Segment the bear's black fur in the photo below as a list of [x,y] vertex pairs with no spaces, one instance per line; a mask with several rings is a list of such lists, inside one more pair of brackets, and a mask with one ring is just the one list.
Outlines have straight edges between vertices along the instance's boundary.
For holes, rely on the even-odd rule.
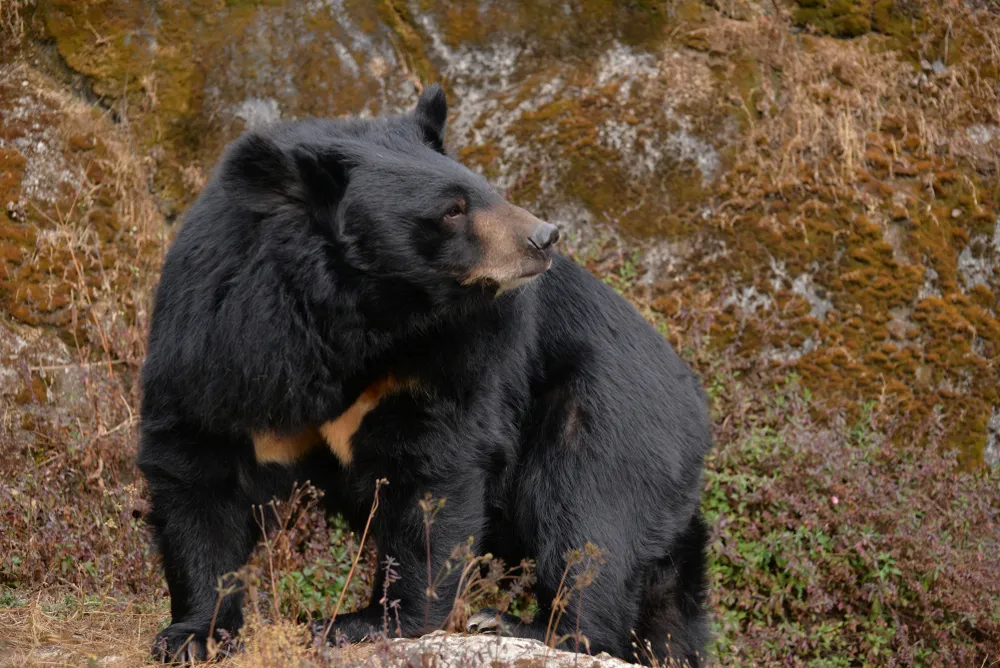
[[[484,180],[443,153],[446,104],[440,88],[432,85],[409,114],[368,120],[306,120],[247,134],[229,148],[207,187],[190,210],[165,262],[156,298],[145,368],[139,462],[152,496],[149,519],[161,552],[171,596],[172,624],[156,638],[158,655],[203,654],[212,620],[217,638],[242,626],[241,594],[226,595],[216,611],[219,578],[244,566],[260,535],[251,506],[288,492],[293,481],[307,479],[326,490],[326,500],[357,529],[365,524],[377,479],[388,478],[371,530],[381,559],[394,557],[400,578],[390,586],[389,599],[398,599],[402,634],[412,636],[442,624],[452,605],[457,572],[440,583],[425,625],[426,554],[424,515],[417,502],[428,493],[447,500],[433,522],[429,550],[435,575],[454,547],[473,536],[475,548],[515,564],[525,557],[536,561],[537,622],[512,629],[515,634],[542,639],[569,550],[591,543],[603,549],[607,558],[578,611],[572,602],[556,635],[572,635],[577,624],[591,651],[632,658],[633,631],[658,654],[696,663],[707,638],[704,562],[705,529],[698,514],[701,468],[710,440],[704,396],[696,378],[667,343],[621,296],[572,262],[550,251],[557,231],[501,199]],[[385,377],[406,380],[401,390],[384,394],[350,438],[348,460],[320,446],[285,464],[259,460],[255,434],[292,435],[334,420]],[[332,632],[354,642],[382,628],[381,572],[371,607],[337,617]]]

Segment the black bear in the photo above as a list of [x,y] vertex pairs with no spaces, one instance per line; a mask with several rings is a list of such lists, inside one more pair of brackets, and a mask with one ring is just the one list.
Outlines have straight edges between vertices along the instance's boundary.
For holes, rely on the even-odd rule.
[[[387,478],[371,530],[381,560],[393,557],[399,577],[390,587],[403,635],[415,636],[442,624],[450,611],[459,573],[444,578],[429,605],[425,599],[428,561],[436,575],[454,547],[473,536],[475,549],[515,564],[528,557],[536,563],[537,622],[509,625],[515,635],[543,639],[569,551],[591,543],[603,549],[606,560],[579,606],[572,601],[555,636],[571,637],[578,627],[590,650],[631,659],[636,638],[658,656],[697,664],[707,638],[704,550],[707,535],[698,511],[703,458],[711,445],[706,402],[698,380],[667,343],[620,295],[553,249],[559,230],[502,199],[483,178],[447,155],[442,142],[448,106],[441,88],[429,86],[409,113],[372,119],[304,120],[246,134],[231,146],[188,214],[165,260],[156,295],[143,382],[139,465],[148,483],[151,505],[148,518],[161,553],[171,599],[172,624],[158,635],[153,651],[163,659],[204,655],[208,633],[232,636],[243,624],[239,592],[219,598],[218,582],[244,565],[261,536],[252,507],[289,491],[294,481],[307,479],[326,491],[325,500],[355,528],[364,527],[377,480]],[[336,618],[330,635],[356,642],[382,629],[381,572],[372,606]],[[420,501],[428,493],[447,500],[434,521],[428,547]]]

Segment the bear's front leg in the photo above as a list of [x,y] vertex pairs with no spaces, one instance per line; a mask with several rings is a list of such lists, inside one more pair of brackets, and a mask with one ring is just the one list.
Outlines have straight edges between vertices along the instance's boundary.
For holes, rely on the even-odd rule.
[[204,434],[173,428],[162,431],[144,429],[138,463],[146,478],[151,498],[151,509],[147,517],[160,550],[171,599],[171,624],[158,634],[154,642],[153,653],[158,660],[185,662],[206,658],[210,633],[224,651],[243,624],[241,585],[232,575],[245,565],[260,535],[253,513],[254,498],[250,489],[254,477],[252,454],[248,460],[246,449],[222,439],[206,439]]
[[[356,642],[382,635],[413,637],[441,628],[451,612],[455,601],[459,578],[464,562],[447,563],[455,548],[473,539],[474,550],[479,543],[485,522],[483,478],[465,457],[444,458],[408,469],[402,468],[369,478],[368,490],[373,490],[376,477],[385,477],[389,484],[381,488],[379,505],[372,523],[372,534],[378,549],[379,565],[369,606],[356,612],[338,615],[332,624],[327,620],[315,622],[313,629],[316,640]],[[420,503],[429,495],[431,499],[430,511]],[[432,472],[433,478],[422,475]]]

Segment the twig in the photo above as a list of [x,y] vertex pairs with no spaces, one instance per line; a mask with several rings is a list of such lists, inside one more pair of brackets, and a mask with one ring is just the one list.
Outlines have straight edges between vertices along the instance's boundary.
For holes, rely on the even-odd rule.
[[206,640],[206,644],[211,643],[214,636],[215,627],[223,596],[223,590],[222,581],[220,577],[219,583],[218,594]]
[[[276,587],[276,580],[274,572],[271,544],[267,536],[266,521],[263,506],[256,506],[260,511],[260,519],[258,523],[261,529],[266,551],[267,552],[271,584],[272,592],[272,606],[274,610],[275,620],[277,621],[279,617],[277,588]],[[254,513],[256,521],[256,508]]]
[[134,417],[130,415],[130,417],[109,430],[103,430],[103,428],[99,428],[97,436],[100,437],[108,436],[124,428],[132,426],[136,421]]
[[100,366],[107,364],[118,365],[123,365],[129,363],[125,360],[113,360],[109,361],[103,360],[99,362],[82,362],[54,365],[50,365],[28,366],[29,371],[53,371],[66,370],[78,368],[88,368]]
[[[561,603],[561,596],[563,593],[564,585],[570,569],[573,564],[569,558],[565,569],[552,602],[552,607],[546,629],[545,638],[545,644],[549,646],[554,629],[553,620],[558,625],[558,618],[555,617],[557,610]],[[561,614],[558,616],[561,618]]]
[[339,612],[344,598],[364,548],[365,541],[372,522],[379,505],[379,491],[382,485],[388,485],[388,480],[384,478],[380,478],[376,482],[374,493],[373,503],[361,537],[359,547],[341,592],[336,603],[333,613],[331,617],[325,626],[321,641],[321,644],[325,644],[327,640],[328,635]]

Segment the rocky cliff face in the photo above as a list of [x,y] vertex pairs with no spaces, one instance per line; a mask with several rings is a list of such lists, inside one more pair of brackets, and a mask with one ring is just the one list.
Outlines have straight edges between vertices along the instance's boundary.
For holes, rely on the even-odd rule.
[[[882,399],[908,417],[909,438],[934,424],[970,465],[1000,458],[1000,320],[996,298],[1000,287],[1000,88],[1000,18],[972,3],[911,0],[758,2],[752,0],[508,2],[484,0],[313,0],[289,3],[280,0],[38,0],[22,10],[38,66],[62,79],[127,133],[154,179],[150,187],[166,220],[174,220],[197,191],[225,143],[255,124],[310,115],[373,114],[406,108],[426,81],[444,81],[452,101],[450,142],[460,159],[487,175],[514,200],[568,229],[567,248],[623,291],[676,341],[709,357],[723,357],[763,380],[794,372],[831,410],[853,410],[865,400]],[[15,76],[0,93],[5,122],[0,141],[1,226],[5,271],[0,291],[7,317],[28,324],[65,321],[58,313],[59,288],[45,294],[51,275],[24,269],[35,244],[19,226],[27,220],[47,224],[34,210],[39,202],[67,200],[80,184],[59,156],[101,150],[88,135],[47,138],[45,121],[28,121]],[[77,229],[113,243],[133,243],[115,215],[103,216],[98,202]]]

